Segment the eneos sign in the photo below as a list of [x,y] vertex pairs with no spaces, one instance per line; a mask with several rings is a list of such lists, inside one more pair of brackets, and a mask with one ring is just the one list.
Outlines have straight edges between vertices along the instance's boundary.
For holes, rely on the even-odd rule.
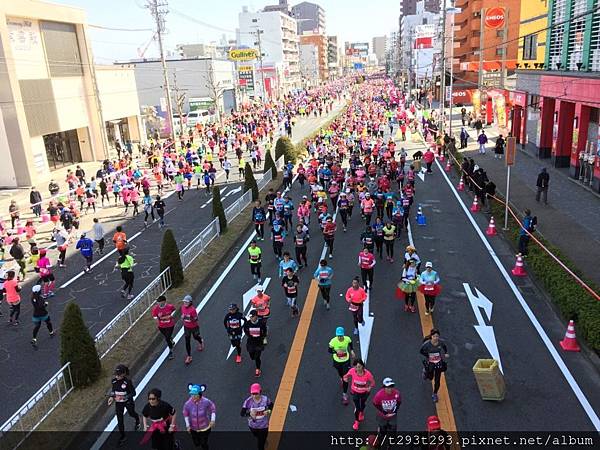
[[494,7],[487,9],[485,14],[484,21],[486,27],[492,29],[497,29],[502,27],[505,25],[505,21],[506,11],[504,7]]
[[231,49],[228,53],[229,59],[235,61],[250,61],[258,58],[258,54],[257,50],[253,49]]

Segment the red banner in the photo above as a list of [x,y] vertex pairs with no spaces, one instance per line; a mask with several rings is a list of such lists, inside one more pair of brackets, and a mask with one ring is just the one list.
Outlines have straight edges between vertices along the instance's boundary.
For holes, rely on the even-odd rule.
[[433,48],[433,37],[419,37],[415,39],[415,43],[414,48],[417,49],[426,49]]

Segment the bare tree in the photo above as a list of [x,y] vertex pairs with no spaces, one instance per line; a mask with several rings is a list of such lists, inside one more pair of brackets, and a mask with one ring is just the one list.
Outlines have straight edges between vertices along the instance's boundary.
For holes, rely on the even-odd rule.
[[221,98],[222,100],[225,89],[225,84],[223,80],[217,81],[215,75],[213,61],[211,60],[208,70],[206,79],[207,81],[206,86],[209,92],[209,95],[213,102],[218,121],[222,126]]
[[184,133],[184,126],[183,109],[185,101],[185,93],[178,87],[177,83],[176,70],[173,70],[173,89],[175,92],[175,99],[178,111],[179,117],[179,133],[182,137]]

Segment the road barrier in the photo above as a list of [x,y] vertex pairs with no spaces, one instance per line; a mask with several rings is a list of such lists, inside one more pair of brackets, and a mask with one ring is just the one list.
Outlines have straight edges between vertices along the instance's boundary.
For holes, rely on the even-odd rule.
[[218,218],[215,218],[212,222],[189,243],[184,249],[180,251],[180,257],[184,271],[195,259],[199,255],[206,249],[211,242],[219,236],[220,228]]
[[2,425],[0,429],[1,443],[0,447],[11,449],[18,447],[60,403],[74,388],[70,368],[70,362],[68,362],[54,375],[26,402]]

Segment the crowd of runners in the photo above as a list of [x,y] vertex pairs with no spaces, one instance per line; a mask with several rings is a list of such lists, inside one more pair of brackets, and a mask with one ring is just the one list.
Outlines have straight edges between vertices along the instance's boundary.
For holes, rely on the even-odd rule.
[[[422,262],[414,246],[404,244],[411,211],[415,213],[416,177],[421,168],[419,163],[411,164],[401,142],[425,128],[438,139],[433,120],[419,120],[423,114],[388,80],[375,80],[349,88],[350,98],[347,110],[306,144],[309,157],[295,165],[290,163],[283,168],[283,191],[269,190],[264,199],[255,202],[250,215],[256,235],[247,249],[247,264],[256,287],[247,316],[236,303],[229,304],[222,322],[235,354],[235,364],[244,362],[243,339],[248,357],[253,362],[255,378],[262,377],[262,355],[269,341],[278,341],[269,332],[268,322],[271,315],[271,296],[266,294],[262,285],[264,268],[263,259],[266,251],[275,254],[282,293],[272,295],[284,298],[293,319],[302,313],[297,297],[301,276],[316,281],[326,311],[330,310],[332,284],[345,291],[344,297],[353,320],[352,333],[338,325],[324,353],[329,353],[341,390],[342,405],[354,404],[353,430],[358,430],[371,407],[379,429],[367,448],[378,448],[384,435],[397,430],[397,414],[403,400],[390,373],[380,374],[380,383],[357,355],[352,336],[360,335],[360,327],[365,326],[364,306],[377,280],[375,272],[379,266],[397,274],[397,295],[404,299],[406,313],[415,313],[417,292],[425,297],[425,315],[434,314],[436,296],[440,293],[440,276],[429,261]],[[152,439],[154,449],[172,449],[176,437],[167,431],[175,430],[177,409],[162,400],[160,389],[151,389],[142,415],[147,439]],[[182,410],[187,430],[198,448],[208,449],[209,434],[216,421],[216,405],[204,396],[206,385],[189,385],[189,397]],[[448,350],[437,329],[432,329],[415,351],[415,364],[421,355],[423,380],[433,380],[432,400],[437,403],[441,377],[447,368]],[[262,386],[254,381],[242,406],[241,415],[246,418],[259,450],[265,449],[273,400],[263,393]],[[335,276],[335,236],[346,232],[352,220],[365,229],[356,240],[356,263],[361,276],[346,281]],[[173,339],[178,307],[160,296],[152,313],[169,348],[169,358],[173,358]],[[190,341],[193,337],[202,351],[204,344],[192,298],[187,296],[180,307],[186,346],[185,364],[192,362]],[[432,416],[426,419],[428,436],[446,436],[439,418]],[[308,246],[325,246],[328,257],[318,261],[307,261]],[[289,189],[296,182],[307,194],[295,202]],[[440,438],[429,442],[424,448],[449,448],[449,441]],[[123,440],[123,410],[116,409]],[[314,235],[308,226],[317,222],[320,232]],[[317,270],[302,270],[313,265]]]

